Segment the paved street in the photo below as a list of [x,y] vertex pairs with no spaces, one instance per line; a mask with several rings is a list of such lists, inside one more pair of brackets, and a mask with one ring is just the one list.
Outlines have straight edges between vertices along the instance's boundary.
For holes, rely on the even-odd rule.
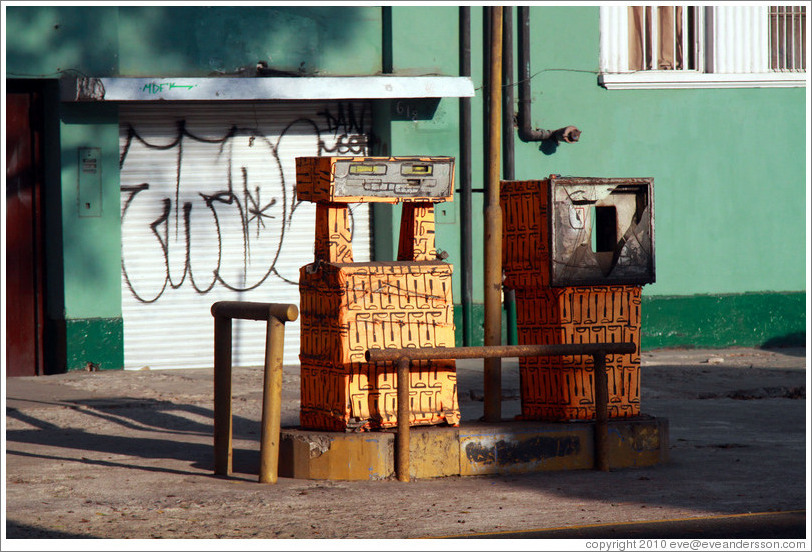
[[[469,536],[494,538],[623,537],[796,535],[806,520],[807,371],[805,349],[741,349],[713,350],[666,350],[643,353],[642,412],[670,421],[670,460],[666,465],[608,472],[579,471],[429,479],[405,483],[394,481],[324,481],[281,478],[276,486],[257,484],[262,369],[236,369],[234,376],[234,477],[225,479],[212,476],[212,370],[76,372],[65,375],[6,379],[6,529],[8,538],[111,538],[364,539]],[[481,363],[467,360],[458,364],[459,399],[464,421],[476,420],[482,413]],[[511,358],[503,366],[503,414],[507,421],[519,411],[517,360]],[[296,426],[298,413],[298,375],[296,367],[286,367],[283,388],[283,426]],[[763,517],[717,517],[775,512]]]
[[532,529],[521,531],[486,533],[474,535],[456,535],[448,538],[521,539],[620,539],[637,541],[644,539],[803,539],[806,533],[806,516],[804,510],[776,513],[770,512],[710,516],[641,522],[612,523],[537,530]]

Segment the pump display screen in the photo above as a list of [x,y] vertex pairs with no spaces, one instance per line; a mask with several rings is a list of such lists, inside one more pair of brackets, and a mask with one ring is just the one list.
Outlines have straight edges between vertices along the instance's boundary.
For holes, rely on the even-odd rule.
[[407,199],[412,198],[447,198],[453,194],[453,161],[442,159],[430,161],[422,160],[418,161],[395,159],[382,162],[378,159],[367,161],[350,160],[336,160],[334,173],[335,185],[335,197],[379,197]]

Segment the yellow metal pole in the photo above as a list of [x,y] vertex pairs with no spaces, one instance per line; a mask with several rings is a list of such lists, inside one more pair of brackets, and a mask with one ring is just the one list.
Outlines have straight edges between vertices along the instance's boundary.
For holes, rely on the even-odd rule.
[[231,319],[224,316],[215,315],[214,321],[214,437],[215,475],[228,476],[232,471],[232,405],[231,374],[232,370],[231,359],[231,332],[232,328]]
[[397,412],[396,464],[396,474],[399,481],[410,482],[410,411],[409,398],[410,378],[409,374],[411,360],[407,357],[402,357],[398,360],[397,369],[397,397],[398,401]]
[[595,469],[601,471],[609,471],[608,444],[608,377],[606,369],[605,351],[593,355],[593,369],[595,416],[594,436],[595,458]]
[[[489,96],[489,155],[485,199],[484,272],[484,345],[489,346],[501,345],[502,273],[502,214],[500,204],[500,172],[502,85],[502,40],[503,18],[502,7],[492,7],[491,11]],[[485,358],[484,363],[484,419],[488,422],[501,422],[501,358]]]
[[284,323],[270,314],[267,322],[265,364],[261,433],[259,483],[276,483],[278,476],[278,467],[281,423],[281,397],[283,369]]

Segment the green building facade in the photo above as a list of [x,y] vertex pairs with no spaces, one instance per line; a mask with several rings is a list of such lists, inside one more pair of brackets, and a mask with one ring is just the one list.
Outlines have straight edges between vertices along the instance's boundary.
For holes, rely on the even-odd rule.
[[[654,178],[657,282],[643,288],[642,348],[751,346],[801,344],[806,341],[807,91],[806,85],[637,89],[614,89],[601,85],[601,8],[589,6],[531,7],[532,126],[553,129],[573,124],[583,132],[578,143],[553,145],[515,140],[515,179],[542,179],[551,174],[605,177],[650,177]],[[219,78],[253,70],[260,59],[275,70],[314,77],[373,76],[459,76],[460,8],[455,6],[229,7],[74,7],[5,6],[6,86],[34,86],[43,97],[42,244],[45,282],[41,297],[45,357],[51,371],[84,369],[88,362],[109,370],[124,367],[122,296],[122,223],[120,103],[113,101],[64,102],[64,81],[78,77]],[[448,155],[460,158],[460,98],[372,99],[372,153],[383,155]],[[437,210],[437,243],[455,266],[454,299],[460,305],[460,221],[470,215],[474,232],[473,264],[474,344],[481,343],[483,193],[476,192],[470,214],[461,212],[458,198]],[[482,190],[486,168],[483,158],[483,7],[471,7],[472,127],[472,188]],[[372,259],[390,260],[396,252],[400,208],[384,205],[372,209]],[[80,148],[99,148],[99,196],[82,188]],[[76,214],[84,201],[95,216]]]

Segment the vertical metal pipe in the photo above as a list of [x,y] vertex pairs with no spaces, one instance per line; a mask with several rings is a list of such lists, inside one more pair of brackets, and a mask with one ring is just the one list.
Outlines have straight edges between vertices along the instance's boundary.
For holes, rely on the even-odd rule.
[[488,167],[487,164],[490,157],[490,131],[489,127],[490,121],[489,113],[490,103],[490,91],[489,87],[490,79],[490,62],[491,26],[492,8],[486,6],[482,8],[482,23],[483,27],[482,44],[482,58],[483,62],[482,71],[482,81],[483,97],[482,106],[483,112],[482,139],[483,149],[482,160],[483,160],[481,169],[484,189],[484,184],[487,180]]
[[608,446],[608,385],[606,368],[605,353],[601,352],[593,355],[594,377],[595,428],[594,426],[595,469],[601,471],[609,471]]
[[[473,330],[473,272],[472,249],[472,210],[471,147],[471,99],[467,97],[459,98],[460,122],[459,132],[460,148],[460,161],[459,165],[460,183],[461,247],[461,268],[463,339],[463,346],[472,346]],[[460,51],[459,72],[461,76],[471,76],[471,65],[470,6],[460,6],[459,11],[459,31]]]
[[[502,63],[503,85],[502,120],[503,164],[503,180],[515,180],[514,131],[514,105],[513,28],[512,7],[503,7],[503,42]],[[514,345],[518,343],[517,335],[515,293],[513,289],[504,289],[504,300],[507,330],[507,344]]]
[[397,362],[397,397],[398,401],[397,412],[396,464],[396,471],[397,479],[402,482],[410,482],[410,460],[409,456],[410,450],[410,406],[409,401],[410,379],[409,374],[411,361],[409,357],[401,357]]
[[230,476],[232,469],[232,444],[231,373],[232,369],[231,362],[232,350],[231,339],[232,319],[221,316],[214,316],[214,435],[215,475]]
[[524,142],[545,140],[551,137],[550,131],[546,130],[533,129],[531,112],[530,63],[530,6],[517,6],[518,24],[518,78],[519,96],[518,100],[519,122],[519,136]]
[[[490,67],[488,84],[489,94],[489,134],[488,138],[489,148],[488,169],[485,193],[484,272],[485,326],[484,345],[501,345],[502,271],[502,216],[500,204],[500,168],[502,77],[502,7],[491,7],[491,34],[489,63]],[[484,360],[484,421],[494,422],[501,421],[501,358],[493,358]]]
[[514,85],[513,42],[513,20],[511,7],[503,7],[502,67],[503,93],[502,100],[502,122],[503,162],[503,180],[515,180],[514,131]]
[[794,17],[795,7],[789,7],[788,10],[789,11],[787,19],[786,32],[785,36],[788,38],[788,44],[785,45],[785,48],[788,52],[788,69],[792,70],[796,70],[795,49],[795,31]]
[[530,83],[532,76],[530,70],[530,6],[517,6],[518,32],[518,130],[518,137],[525,142],[532,142],[548,140],[562,141],[570,143],[578,141],[581,131],[573,126],[568,126],[553,130],[534,128],[532,124],[531,103],[532,96]]
[[530,45],[529,12],[529,6],[518,6],[517,10],[519,22],[518,25],[518,37],[519,41],[518,52],[519,106],[520,133],[525,124],[530,121],[528,126],[532,126],[530,104],[531,100],[530,87],[530,68],[529,51]]
[[283,373],[284,323],[273,316],[269,315],[267,323],[262,412],[259,479],[259,483],[277,483],[278,469],[281,421],[281,397]]
[[392,32],[392,6],[384,6],[381,8],[382,24],[382,74],[393,73],[393,55]]

